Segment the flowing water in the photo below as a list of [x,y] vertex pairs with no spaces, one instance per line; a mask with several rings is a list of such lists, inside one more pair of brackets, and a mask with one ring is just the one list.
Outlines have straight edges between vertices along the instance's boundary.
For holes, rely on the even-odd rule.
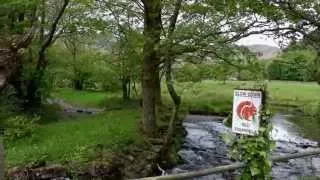
[[[184,126],[187,132],[183,146],[179,154],[184,161],[184,163],[173,168],[169,173],[179,173],[230,164],[233,163],[227,156],[227,147],[221,138],[222,133],[231,132],[231,129],[223,125],[221,117],[190,115],[184,120]],[[299,135],[297,127],[286,119],[290,116],[279,113],[274,116],[272,121],[274,126],[272,137],[276,142],[276,147],[272,154],[275,155],[279,155],[290,154],[312,149],[319,148],[319,143],[311,140],[306,139]],[[288,162],[273,163],[272,174],[273,179],[285,179],[292,180],[299,179],[302,177],[320,177],[320,156],[316,156],[289,160]],[[239,172],[237,171],[211,175],[193,179],[200,180],[215,180],[234,179]]]

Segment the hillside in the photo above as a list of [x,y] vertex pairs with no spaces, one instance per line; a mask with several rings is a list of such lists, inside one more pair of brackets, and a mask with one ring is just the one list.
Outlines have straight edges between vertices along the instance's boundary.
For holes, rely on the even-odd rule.
[[281,51],[281,49],[277,47],[273,46],[264,45],[260,44],[256,44],[258,45],[250,45],[246,46],[250,51],[257,54],[258,59],[267,60],[265,59],[270,59],[278,55]]

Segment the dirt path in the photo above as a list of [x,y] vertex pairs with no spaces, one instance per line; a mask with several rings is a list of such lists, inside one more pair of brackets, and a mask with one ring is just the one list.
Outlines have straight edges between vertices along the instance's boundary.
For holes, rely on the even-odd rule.
[[72,114],[96,114],[101,113],[105,111],[105,109],[95,108],[89,108],[81,107],[73,105],[70,104],[65,102],[64,100],[60,99],[47,99],[47,103],[51,105],[55,104],[62,108],[65,113]]

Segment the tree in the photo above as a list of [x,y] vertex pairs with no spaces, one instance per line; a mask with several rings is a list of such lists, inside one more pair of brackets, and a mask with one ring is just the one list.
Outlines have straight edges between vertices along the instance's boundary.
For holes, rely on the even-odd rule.
[[304,46],[303,49],[298,49],[296,48],[292,49],[290,48],[279,57],[271,61],[267,68],[268,72],[269,78],[273,80],[282,80],[305,81],[313,81],[314,79],[313,72],[314,74],[315,68],[313,62],[316,56],[316,53],[310,49],[306,49]]
[[[312,0],[308,0],[302,1],[303,0],[291,1],[279,1],[275,0],[267,1],[265,0],[260,2],[262,7],[268,7],[272,9],[272,13],[264,13],[263,16],[269,19],[271,14],[277,14],[279,15],[275,22],[283,22],[290,25],[287,31],[283,34],[284,36],[294,40],[294,41],[302,37],[304,42],[312,46],[316,50],[317,54],[316,58],[315,58],[313,63],[316,68],[313,75],[316,80],[320,85],[320,53],[319,34],[320,22],[319,24],[320,14],[320,2]],[[257,9],[257,14],[260,11]]]
[[90,75],[95,71],[93,65],[94,63],[92,59],[94,59],[97,57],[94,57],[94,53],[90,53],[86,50],[91,48],[87,46],[86,45],[85,38],[84,36],[80,37],[80,35],[76,30],[72,30],[74,31],[70,34],[70,36],[63,38],[63,41],[66,48],[71,55],[71,59],[68,59],[69,62],[67,64],[70,69],[72,73],[71,77],[72,81],[73,88],[76,90],[82,90],[84,89],[85,81],[89,79]]
[[[48,62],[46,58],[46,52],[47,50],[51,45],[54,39],[54,37],[58,28],[58,26],[59,22],[63,15],[70,1],[68,0],[63,0],[63,1],[62,5],[58,11],[57,15],[52,19],[54,19],[48,30],[49,33],[45,36],[44,34],[40,34],[40,47],[37,55],[38,57],[36,64],[35,70],[31,78],[28,83],[27,88],[27,93],[26,97],[29,105],[39,105],[41,102],[41,97],[37,96],[37,92],[39,89],[39,85],[40,85],[46,69]],[[44,13],[42,13],[42,20],[40,21],[45,21]],[[40,23],[44,25],[44,22]],[[40,32],[44,33],[44,30]]]
[[34,36],[35,30],[36,13],[37,9],[35,5],[35,1],[29,1],[25,4],[18,0],[9,1],[5,0],[2,5],[1,3],[0,10],[1,10],[0,17],[0,76],[0,91],[4,89],[9,83],[15,81],[15,77],[22,63],[22,57],[24,53],[23,49],[27,48],[31,43]]
[[124,1],[108,0],[98,1],[98,7],[104,11],[107,15],[104,17],[108,18],[108,24],[109,30],[112,35],[111,39],[109,43],[112,46],[110,55],[112,55],[111,60],[108,65],[112,65],[115,71],[118,76],[121,83],[122,95],[124,101],[129,100],[132,92],[135,86],[136,81],[140,79],[142,59],[143,39],[141,24],[140,23],[143,18],[142,5],[139,1],[132,1],[128,0]]
[[153,136],[156,131],[157,110],[156,103],[157,93],[156,93],[159,89],[158,85],[159,71],[158,67],[160,62],[160,46],[161,24],[161,0],[142,0],[144,7],[144,46],[143,53],[142,78],[142,85],[143,107],[143,129],[148,135]]
[[113,52],[113,58],[112,62],[115,67],[116,73],[121,83],[122,95],[123,100],[126,101],[130,99],[133,88],[135,83],[140,79],[141,69],[142,56],[143,40],[142,35],[138,32],[132,29],[127,29],[118,42],[115,44]]

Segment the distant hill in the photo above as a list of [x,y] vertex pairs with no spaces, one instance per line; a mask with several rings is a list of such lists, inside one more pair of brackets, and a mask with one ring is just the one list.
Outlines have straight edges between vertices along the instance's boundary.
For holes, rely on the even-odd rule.
[[255,44],[257,45],[250,45],[246,46],[250,51],[257,54],[258,59],[265,60],[273,58],[277,56],[281,51],[281,49],[277,47],[273,46],[264,45],[260,44]]

